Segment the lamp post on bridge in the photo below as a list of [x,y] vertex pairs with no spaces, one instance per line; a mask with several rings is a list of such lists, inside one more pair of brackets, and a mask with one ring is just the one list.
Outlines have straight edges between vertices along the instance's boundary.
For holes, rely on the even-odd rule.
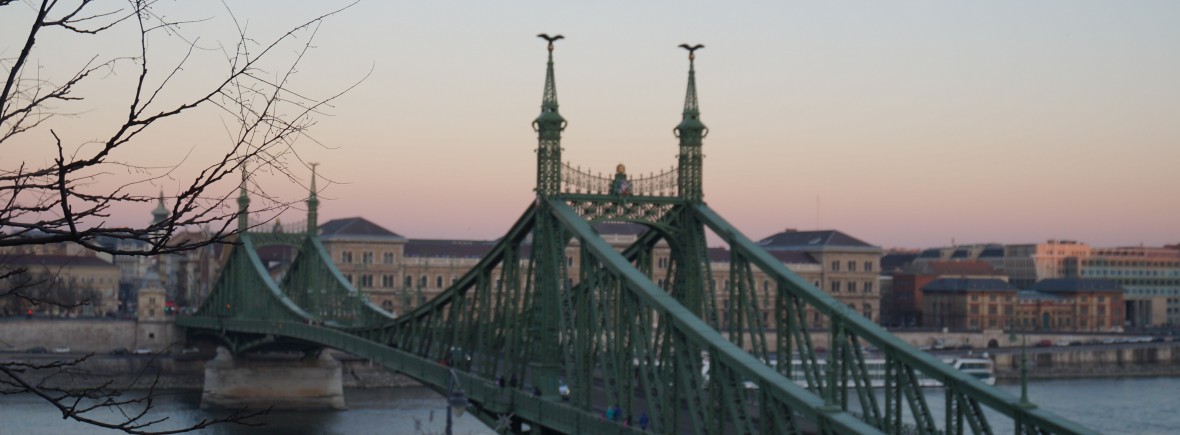
[[[1027,409],[1037,408],[1029,399],[1027,385],[1027,339],[1027,329],[1021,328],[1020,384],[1021,388],[1020,406]],[[1010,330],[1009,341],[1016,342],[1016,326],[1014,325]]]
[[445,435],[453,435],[453,422],[452,411],[461,417],[469,403],[467,397],[463,391],[456,373],[453,367],[447,369],[449,374],[447,393],[446,424]]

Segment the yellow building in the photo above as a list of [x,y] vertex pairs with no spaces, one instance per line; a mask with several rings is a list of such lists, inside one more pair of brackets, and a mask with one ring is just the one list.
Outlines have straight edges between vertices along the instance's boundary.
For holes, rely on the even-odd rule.
[[23,300],[10,297],[3,309],[6,315],[23,314],[31,309],[35,313],[58,316],[103,316],[116,313],[119,305],[118,290],[121,273],[119,267],[95,256],[88,251],[76,255],[55,254],[49,255],[21,254],[14,251],[5,254],[4,267],[10,270],[25,269],[25,273],[15,279],[6,280],[6,286],[24,287],[22,293],[47,302],[38,305],[22,304]]
[[[796,272],[843,303],[874,322],[879,321],[880,308],[879,269],[883,250],[837,230],[799,231],[789,229],[760,240],[758,244],[775,255],[800,254],[814,261],[819,270],[805,269]],[[813,323],[819,323],[821,315],[812,312]]]

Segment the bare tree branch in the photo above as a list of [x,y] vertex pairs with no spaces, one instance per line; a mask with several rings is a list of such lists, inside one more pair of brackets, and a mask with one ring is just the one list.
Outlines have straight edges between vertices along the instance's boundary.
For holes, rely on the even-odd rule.
[[[217,49],[203,48],[197,43],[219,38],[185,35],[180,25],[204,22],[209,18],[175,19],[159,11],[157,0],[127,0],[122,4],[106,1],[0,0],[0,9],[26,24],[15,58],[0,58],[4,84],[0,94],[0,150],[7,158],[0,161],[0,313],[10,315],[44,305],[67,311],[98,303],[102,296],[86,284],[63,278],[46,265],[26,264],[12,258],[23,249],[69,241],[90,251],[121,255],[146,256],[181,252],[236,241],[238,212],[232,204],[239,174],[266,174],[300,180],[294,171],[305,167],[297,144],[308,141],[323,147],[308,132],[338,97],[360,83],[344,84],[341,91],[321,99],[291,88],[323,22],[351,5],[310,18],[272,39],[255,40],[226,4],[227,16],[235,25],[231,43],[214,43]],[[0,394],[32,393],[58,409],[64,418],[132,434],[162,434],[187,432],[222,423],[248,424],[257,413],[236,412],[224,418],[204,420],[180,429],[162,425],[169,417],[153,413],[158,377],[144,394],[128,394],[126,386],[92,375],[85,368],[88,357],[42,363],[0,362]],[[218,114],[230,137],[226,142],[191,145],[178,163],[146,163],[131,148],[152,135],[204,113]],[[41,61],[60,53],[39,44],[60,37],[72,38],[83,48],[98,35],[121,35],[125,31],[136,36],[125,44],[136,51],[130,56],[85,55],[80,66],[63,75],[41,67]],[[149,204],[163,197],[170,205],[166,217],[146,225],[112,225],[111,214],[124,204]],[[62,121],[89,116],[83,103],[119,108],[117,119],[102,126],[96,137],[82,137]],[[185,69],[209,52],[223,54],[226,69],[203,87],[187,92]],[[300,200],[273,195],[255,178],[248,177],[253,203],[250,213],[261,213],[264,222]],[[130,90],[115,101],[97,101],[103,96],[88,91],[100,86]],[[217,150],[209,161],[190,160],[195,147]],[[11,150],[36,150],[43,158],[8,159]],[[65,388],[59,379],[86,379],[84,388]],[[184,46],[182,50],[152,50],[161,41]],[[164,182],[178,183],[169,195],[156,194]],[[176,236],[200,229],[204,237]],[[136,241],[143,249],[110,241]],[[108,421],[112,409],[122,418]],[[146,381],[148,373],[140,373],[135,381]]]

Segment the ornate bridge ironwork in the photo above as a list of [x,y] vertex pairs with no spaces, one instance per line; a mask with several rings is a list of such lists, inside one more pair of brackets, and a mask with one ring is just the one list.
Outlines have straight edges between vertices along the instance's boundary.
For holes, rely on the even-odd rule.
[[[683,119],[676,129],[680,150],[677,170],[650,178],[658,188],[628,189],[624,170],[613,179],[592,178],[566,183],[572,173],[561,161],[560,136],[566,122],[558,111],[552,56],[553,37],[546,37],[550,44],[542,111],[534,124],[538,133],[537,198],[479,263],[439,296],[396,318],[372,305],[340,275],[316,236],[316,201],[313,190],[306,232],[245,232],[232,252],[215,289],[196,314],[177,321],[193,333],[215,335],[237,353],[277,343],[336,348],[372,360],[443,391],[454,372],[470,398],[469,410],[499,430],[521,432],[526,426],[543,433],[639,433],[639,415],[658,433],[992,433],[996,427],[1010,427],[1017,433],[1093,433],[1087,429],[995,389],[906,344],[799,277],[703,203],[701,142],[708,132],[700,118],[692,61]],[[706,227],[730,247],[730,286],[718,293],[712,284],[705,242]],[[602,221],[638,222],[651,228],[622,252],[615,251],[590,225]],[[275,243],[294,247],[299,254],[290,269],[273,273],[261,261],[254,249]],[[883,354],[885,374],[876,390],[862,348],[873,345]],[[941,411],[931,407],[919,385],[920,377],[941,381],[945,398]],[[671,256],[658,285],[653,250],[666,244]],[[817,343],[807,319],[821,315],[827,339]],[[249,200],[242,189],[240,224],[245,226]],[[621,415],[617,422],[600,417],[608,407]],[[760,290],[754,281],[755,273],[770,278]],[[562,399],[563,382],[571,391],[568,402]],[[568,249],[576,249],[576,261],[567,260]]]

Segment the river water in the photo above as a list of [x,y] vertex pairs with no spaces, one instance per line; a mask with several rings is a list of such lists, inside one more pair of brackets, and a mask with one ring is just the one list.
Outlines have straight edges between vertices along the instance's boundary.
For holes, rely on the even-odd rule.
[[[1043,381],[1030,382],[1030,400],[1044,408],[1107,434],[1180,434],[1180,378],[1128,378]],[[330,412],[274,412],[260,419],[261,427],[222,425],[203,430],[201,434],[235,435],[254,434],[326,434],[357,435],[374,434],[411,435],[443,434],[445,427],[444,398],[427,388],[387,388],[362,390],[345,390],[349,410]],[[59,413],[32,395],[0,396],[0,435],[17,434],[110,434],[121,433],[60,419]],[[164,428],[186,425],[215,415],[199,409],[199,392],[184,392],[163,397],[158,402],[153,415],[170,417]],[[490,434],[495,433],[469,414],[455,418],[454,434]],[[932,411],[941,420],[941,390],[931,389],[929,394]],[[992,419],[998,433],[1011,433],[1011,425],[1000,419]],[[1019,386],[1009,384],[998,387],[1019,396]]]

